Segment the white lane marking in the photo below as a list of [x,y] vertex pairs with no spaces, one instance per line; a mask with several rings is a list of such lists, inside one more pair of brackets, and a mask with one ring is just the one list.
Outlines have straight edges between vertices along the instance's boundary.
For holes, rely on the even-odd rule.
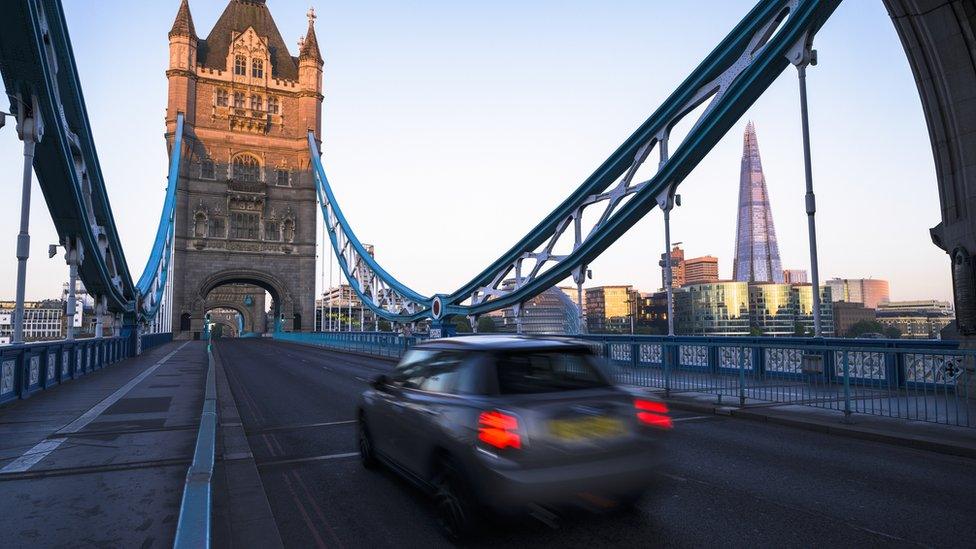
[[23,472],[28,470],[34,465],[40,461],[67,440],[66,438],[59,438],[45,440],[39,443],[18,458],[1,469],[0,473],[8,473]]
[[711,418],[715,417],[713,414],[708,416],[696,416],[676,418],[671,419],[673,422],[690,421]]
[[[187,341],[171,352],[90,409],[81,416],[54,434],[70,434],[81,430],[113,404],[122,398],[134,387],[142,381],[190,342]],[[42,441],[15,460],[0,469],[0,473],[10,473],[25,472],[56,450],[68,438],[55,438]]]
[[258,467],[281,465],[288,464],[310,462],[329,460],[341,459],[353,457],[361,455],[357,452],[352,452],[348,453],[336,454],[309,457],[305,458],[300,458],[269,461],[257,464]]

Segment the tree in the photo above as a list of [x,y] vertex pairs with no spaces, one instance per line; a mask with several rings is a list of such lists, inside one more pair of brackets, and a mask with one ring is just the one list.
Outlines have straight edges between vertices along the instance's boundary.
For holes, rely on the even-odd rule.
[[493,333],[497,332],[497,327],[493,318],[487,315],[483,315],[478,318],[477,327],[479,333]]
[[[849,338],[856,338],[866,334],[874,333],[887,335],[885,326],[876,320],[861,320],[852,325],[845,336]],[[894,330],[899,333],[896,337],[901,336],[896,327]]]
[[457,315],[450,318],[450,322],[454,325],[456,333],[471,333],[472,331],[469,320],[464,316]]
[[799,322],[794,322],[794,331],[793,335],[797,337],[804,337],[807,335],[807,331],[803,325]]
[[380,318],[378,328],[379,326],[379,331],[385,332],[389,332],[392,331],[392,326],[390,322],[386,320],[381,319]]
[[885,326],[883,333],[887,338],[892,339],[898,339],[901,337],[901,333],[900,329],[894,326]]

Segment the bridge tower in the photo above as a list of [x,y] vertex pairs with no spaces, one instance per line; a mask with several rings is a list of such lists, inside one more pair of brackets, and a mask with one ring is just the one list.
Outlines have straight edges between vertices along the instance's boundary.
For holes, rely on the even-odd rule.
[[[270,293],[276,322],[285,331],[309,331],[313,328],[316,249],[316,196],[310,169],[307,133],[310,129],[320,139],[323,63],[314,28],[315,13],[309,10],[307,34],[299,41],[298,57],[291,55],[264,0],[231,0],[205,40],[196,36],[188,0],[182,0],[169,36],[170,58],[167,73],[169,92],[166,120],[168,146],[172,147],[178,112],[185,113],[183,164],[180,168],[175,226],[172,323],[175,338],[200,337],[208,309],[233,307],[250,319],[263,318],[265,290]],[[251,323],[259,331],[265,328],[264,322]]]

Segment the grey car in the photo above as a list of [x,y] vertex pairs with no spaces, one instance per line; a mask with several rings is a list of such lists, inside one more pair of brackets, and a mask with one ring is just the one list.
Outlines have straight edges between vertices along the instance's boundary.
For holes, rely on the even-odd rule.
[[647,489],[659,458],[659,442],[672,425],[666,405],[654,397],[629,391],[611,382],[598,358],[585,343],[557,338],[545,339],[510,336],[471,336],[430,341],[410,349],[391,373],[377,377],[361,397],[358,413],[358,441],[362,465],[371,469],[381,462],[434,494],[439,524],[448,537],[457,539],[472,533],[485,510],[508,512],[585,501],[633,505]]

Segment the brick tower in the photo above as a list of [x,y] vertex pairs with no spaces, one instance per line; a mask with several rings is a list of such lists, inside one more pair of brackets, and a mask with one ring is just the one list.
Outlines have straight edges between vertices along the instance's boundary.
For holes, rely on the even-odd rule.
[[169,94],[166,121],[168,146],[172,147],[178,112],[185,115],[182,161],[179,175],[173,274],[173,332],[177,338],[199,337],[207,310],[232,307],[253,321],[254,332],[264,329],[265,292],[271,293],[275,323],[287,331],[311,330],[314,318],[316,235],[316,196],[311,175],[307,131],[320,138],[323,62],[314,28],[314,11],[308,11],[308,31],[299,43],[298,57],[291,56],[264,0],[231,0],[205,40],[197,38],[188,0],[182,0],[169,37],[170,56],[168,73]]

